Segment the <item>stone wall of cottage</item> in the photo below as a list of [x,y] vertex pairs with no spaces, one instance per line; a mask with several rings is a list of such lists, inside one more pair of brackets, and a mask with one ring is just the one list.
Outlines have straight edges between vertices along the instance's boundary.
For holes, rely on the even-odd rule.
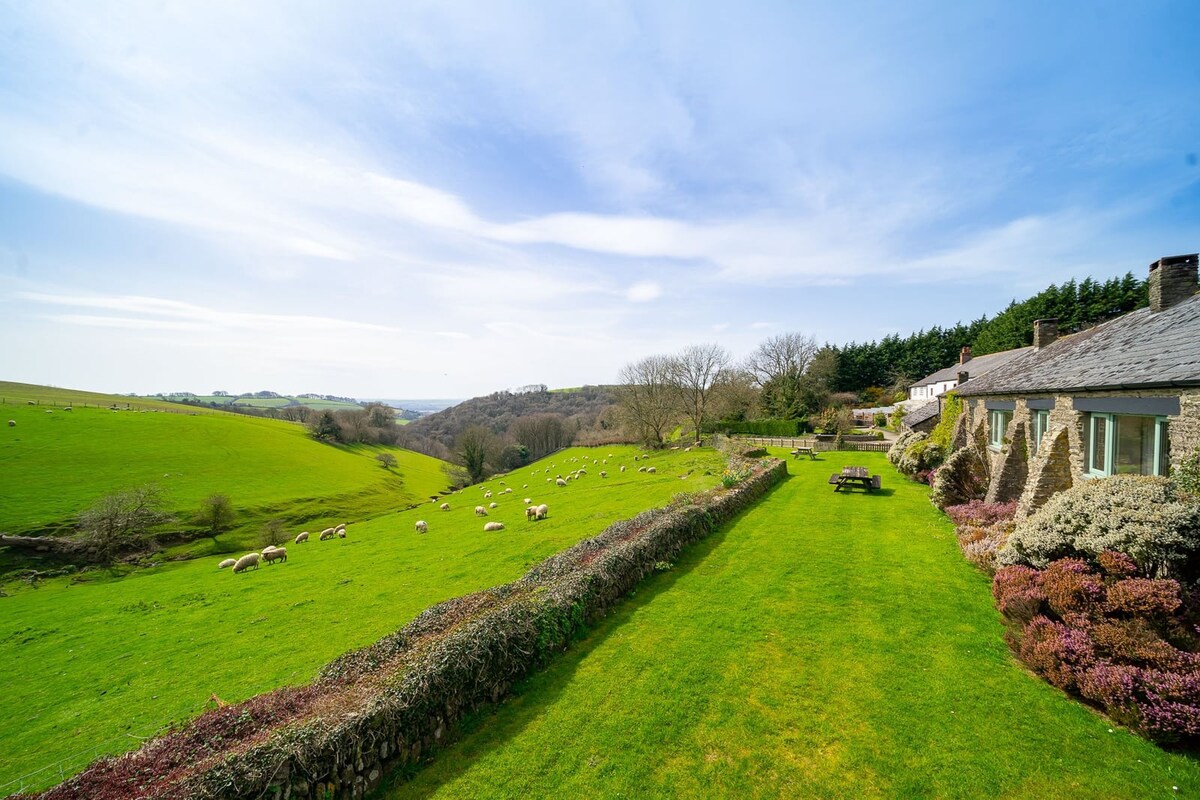
[[[1054,396],[1054,408],[1050,411],[1047,430],[1036,452],[1031,448],[1032,414],[1025,397],[1004,394],[990,399],[1014,402],[1013,417],[1008,430],[1007,442],[999,452],[989,450],[991,471],[986,500],[991,503],[1019,500],[1017,518],[1022,519],[1040,508],[1052,495],[1088,478],[1085,442],[1085,413],[1075,410],[1074,397],[1069,395]],[[1200,449],[1200,388],[1180,392],[1180,415],[1167,417],[1170,455],[1173,465]],[[965,426],[978,446],[989,441],[989,417],[983,397],[965,398]],[[1089,393],[1087,398],[1120,397],[1161,397],[1165,394],[1161,391],[1121,391]]]

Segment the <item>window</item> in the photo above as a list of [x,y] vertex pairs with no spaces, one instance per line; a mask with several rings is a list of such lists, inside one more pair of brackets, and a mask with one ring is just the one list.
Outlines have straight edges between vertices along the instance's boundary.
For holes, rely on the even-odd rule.
[[1092,413],[1088,422],[1087,463],[1089,473],[1095,476],[1107,476],[1121,474],[1144,475],[1163,475],[1168,462],[1166,418],[1162,417]]
[[1031,416],[1033,440],[1033,447],[1034,451],[1038,450],[1042,439],[1048,429],[1049,421],[1049,410],[1034,410]]
[[989,415],[990,441],[989,442],[990,446],[995,449],[1001,449],[1004,444],[1004,438],[1013,416],[1013,412],[1008,410],[990,410]]

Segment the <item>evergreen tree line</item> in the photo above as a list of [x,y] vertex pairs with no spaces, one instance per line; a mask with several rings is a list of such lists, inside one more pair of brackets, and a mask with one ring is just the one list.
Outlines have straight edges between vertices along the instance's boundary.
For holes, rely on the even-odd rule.
[[854,343],[837,348],[837,372],[832,384],[836,391],[862,393],[875,386],[898,391],[927,375],[957,363],[962,347],[971,346],[973,357],[1032,345],[1033,320],[1057,317],[1060,333],[1067,334],[1079,331],[1148,305],[1148,280],[1138,280],[1131,272],[1126,275],[1101,282],[1088,278],[1078,283],[1073,279],[1059,286],[1055,285],[1021,302],[1013,301],[991,320],[985,316],[968,324],[959,323],[949,328],[934,327],[902,338],[897,334],[864,344]]

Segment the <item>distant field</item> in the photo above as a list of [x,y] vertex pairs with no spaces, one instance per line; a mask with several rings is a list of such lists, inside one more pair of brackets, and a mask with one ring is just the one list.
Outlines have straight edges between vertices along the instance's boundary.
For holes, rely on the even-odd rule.
[[[217,558],[170,563],[117,580],[97,579],[80,585],[58,578],[0,599],[0,663],[5,664],[5,714],[0,716],[0,796],[19,787],[3,784],[60,761],[67,775],[83,767],[89,756],[127,750],[168,723],[189,718],[203,710],[211,693],[230,703],[279,686],[310,680],[322,664],[352,648],[365,645],[400,627],[434,602],[515,579],[531,564],[644,509],[665,504],[677,493],[716,486],[723,462],[715,451],[670,451],[652,456],[657,474],[618,471],[618,463],[632,464],[633,447],[564,450],[541,463],[446,498],[453,510],[442,513],[434,503],[361,522],[351,515],[348,539],[289,546],[289,562],[238,575],[216,569]],[[487,519],[506,523],[504,532],[484,534],[473,509],[489,488],[499,506]],[[550,518],[538,523],[525,521],[523,496],[550,505]],[[591,474],[560,489],[547,479],[580,466],[586,459]],[[36,788],[58,780],[57,766],[26,781]],[[428,520],[429,534],[414,534],[415,520]],[[612,453],[609,465],[590,465]],[[503,479],[515,491],[501,496]]]
[[[378,793],[377,798],[950,798],[1200,798],[1200,764],[1188,756],[1167,752],[1118,727],[1026,672],[1008,652],[987,579],[962,559],[948,521],[928,503],[928,488],[899,478],[880,453],[825,453],[818,462],[792,461],[792,477],[730,525],[689,550],[673,569],[652,578],[564,657],[520,686],[516,697],[474,718],[465,737],[435,757],[412,781]],[[845,463],[866,464],[883,476],[884,493],[835,495],[825,480]]]
[[[68,525],[78,512],[113,490],[154,482],[166,492],[169,508],[185,516],[195,510],[203,497],[216,492],[228,494],[236,507],[299,522],[370,509],[381,512],[424,500],[446,486],[439,460],[396,448],[338,447],[313,441],[302,426],[285,422],[197,409],[195,413],[180,413],[181,406],[137,400],[137,406],[170,409],[173,413],[107,410],[111,397],[89,394],[102,408],[80,406],[80,396],[48,393],[39,398],[43,405],[3,405],[4,415],[18,424],[0,432],[0,530],[15,533]],[[373,456],[384,449],[394,454],[400,462],[395,470],[383,470]],[[71,412],[44,406],[65,398],[76,404]]]
[[25,404],[29,401],[52,408],[59,406],[108,406],[115,403],[123,407],[129,405],[138,409],[156,409],[178,413],[212,413],[207,409],[185,409],[176,404],[157,398],[135,397],[116,395],[53,387],[0,381],[0,408]]
[[320,410],[357,409],[363,407],[359,404],[347,401],[294,397],[264,398],[246,396],[203,395],[168,395],[163,398],[175,403],[188,404],[195,403],[226,406],[233,405],[257,408],[280,408],[300,405]]

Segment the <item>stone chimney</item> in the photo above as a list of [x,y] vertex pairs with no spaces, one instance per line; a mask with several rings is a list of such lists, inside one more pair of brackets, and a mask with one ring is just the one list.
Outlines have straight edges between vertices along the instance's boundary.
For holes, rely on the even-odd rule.
[[1197,274],[1198,254],[1192,254],[1162,258],[1149,266],[1149,285],[1150,309],[1152,314],[1168,309],[1193,296],[1197,290]]
[[960,385],[964,384],[969,378],[969,373],[965,371],[959,371],[957,375],[957,384]]
[[972,357],[972,352],[970,346],[965,346],[961,348],[960,357],[960,364],[966,364]]
[[1036,350],[1039,350],[1055,341],[1058,337],[1058,321],[1055,317],[1054,319],[1040,319],[1034,321],[1033,345]]

